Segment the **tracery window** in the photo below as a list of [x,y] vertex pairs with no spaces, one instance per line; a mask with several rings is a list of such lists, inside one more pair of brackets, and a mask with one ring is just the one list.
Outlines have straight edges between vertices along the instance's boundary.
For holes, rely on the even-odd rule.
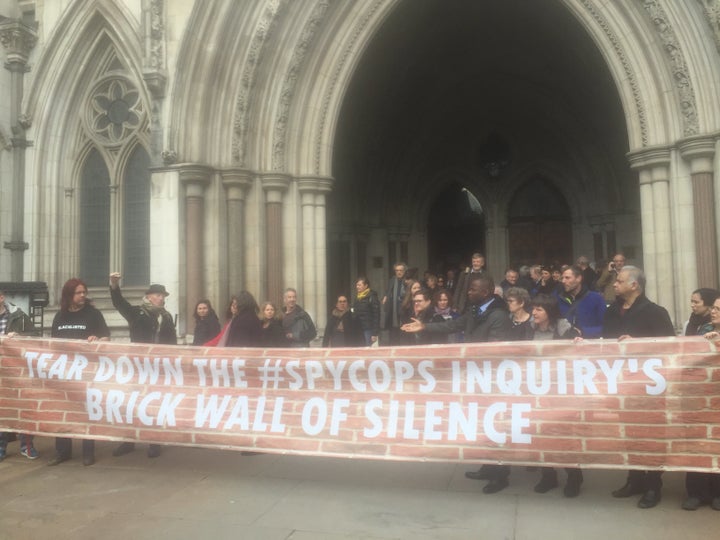
[[78,175],[79,187],[78,213],[79,275],[91,286],[105,286],[110,271],[118,270],[122,272],[125,285],[145,285],[149,282],[150,160],[146,147],[148,134],[147,108],[138,87],[130,78],[117,60],[113,59],[105,63],[109,67],[93,81],[85,95],[82,118],[84,136],[80,146],[80,153],[85,156]]

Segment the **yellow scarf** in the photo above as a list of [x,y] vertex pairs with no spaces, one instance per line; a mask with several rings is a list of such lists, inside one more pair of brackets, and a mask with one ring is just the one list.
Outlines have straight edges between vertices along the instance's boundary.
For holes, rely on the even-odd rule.
[[356,297],[359,300],[361,300],[365,298],[370,294],[371,290],[372,289],[368,288],[362,292],[358,293]]

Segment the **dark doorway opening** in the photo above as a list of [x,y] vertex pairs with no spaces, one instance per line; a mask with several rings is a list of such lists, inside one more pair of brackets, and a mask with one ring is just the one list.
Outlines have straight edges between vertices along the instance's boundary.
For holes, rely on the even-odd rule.
[[564,197],[556,187],[545,178],[537,177],[524,184],[515,194],[510,202],[508,214],[510,265],[516,268],[521,265],[540,264],[558,266],[572,263],[572,232],[570,208]]
[[448,269],[464,267],[469,264],[471,254],[478,251],[484,253],[485,249],[485,217],[484,212],[480,204],[471,192],[458,183],[453,183],[439,194],[430,209],[428,220],[428,265],[430,270],[436,273],[444,272]]

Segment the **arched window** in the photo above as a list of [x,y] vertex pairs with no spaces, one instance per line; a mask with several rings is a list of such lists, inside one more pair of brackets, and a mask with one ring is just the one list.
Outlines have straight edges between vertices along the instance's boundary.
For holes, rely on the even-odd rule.
[[86,157],[81,174],[79,210],[80,214],[80,232],[79,236],[80,244],[80,276],[86,281],[89,286],[99,286],[106,283],[109,270],[110,236],[110,174],[102,156],[94,147]]
[[129,158],[125,171],[123,185],[123,265],[124,283],[128,285],[145,285],[149,282],[150,252],[149,225],[150,211],[150,187],[151,177],[149,169],[150,163],[149,155],[141,145],[137,145]]

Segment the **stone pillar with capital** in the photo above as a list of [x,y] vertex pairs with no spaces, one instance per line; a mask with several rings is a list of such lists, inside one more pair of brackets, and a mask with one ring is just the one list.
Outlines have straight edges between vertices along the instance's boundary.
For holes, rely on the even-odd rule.
[[268,298],[274,302],[279,302],[283,297],[284,279],[283,273],[284,269],[283,222],[282,216],[283,206],[283,195],[287,190],[290,183],[290,177],[284,174],[276,173],[261,175],[262,186],[265,193],[266,213],[266,254],[265,261],[267,292]]
[[297,180],[301,199],[303,229],[302,233],[303,243],[303,287],[307,311],[311,312],[314,317],[318,331],[325,329],[327,318],[327,246],[326,213],[325,201],[326,195],[331,189],[333,179],[325,177],[302,177]]
[[210,182],[213,171],[210,167],[199,164],[182,164],[178,166],[180,182],[185,187],[185,284],[185,308],[184,313],[187,323],[187,331],[190,331],[189,324],[192,319],[195,305],[197,301],[205,296],[203,275],[204,269],[204,245],[203,240],[204,228],[204,193],[207,186]]
[[245,267],[245,214],[244,207],[246,194],[251,185],[252,175],[250,171],[239,169],[222,170],[222,181],[226,191],[227,209],[227,227],[228,249],[227,257],[228,271],[228,286],[230,293],[234,294],[245,288],[243,271]]
[[693,198],[693,208],[696,254],[697,282],[699,287],[719,288],[718,265],[718,249],[717,220],[715,214],[714,168],[713,163],[716,142],[714,138],[703,136],[684,139],[679,145],[682,157],[689,162],[690,166]]
[[6,51],[6,59],[4,66],[11,74],[10,99],[10,113],[12,156],[12,200],[11,241],[4,244],[4,248],[11,251],[11,272],[10,277],[12,281],[24,281],[24,268],[23,264],[24,252],[29,246],[24,239],[24,226],[25,210],[24,206],[25,176],[25,149],[31,144],[26,138],[26,131],[30,126],[30,121],[21,112],[24,89],[24,74],[29,71],[28,58],[37,41],[37,34],[34,28],[19,20],[0,17],[0,41]]
[[673,240],[671,222],[669,178],[670,152],[669,148],[660,147],[646,149],[629,155],[631,167],[639,172],[640,187],[643,251],[644,258],[643,267],[647,278],[646,293],[649,298],[666,308],[673,318],[675,311],[674,291],[675,287],[673,259]]

